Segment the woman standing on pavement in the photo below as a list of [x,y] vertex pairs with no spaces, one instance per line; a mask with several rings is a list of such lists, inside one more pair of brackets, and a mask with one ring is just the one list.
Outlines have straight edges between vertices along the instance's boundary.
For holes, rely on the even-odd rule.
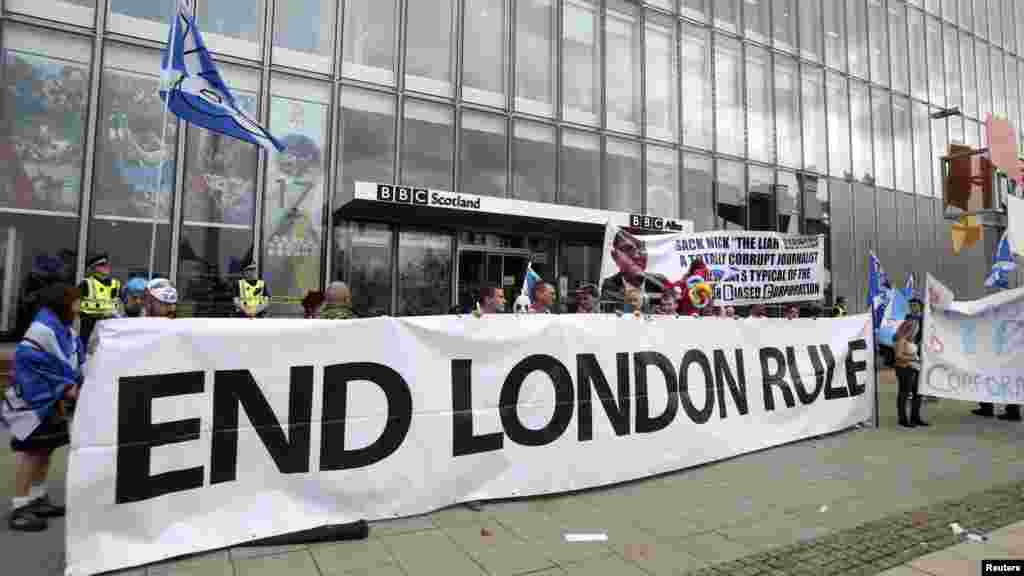
[[[920,322],[913,317],[902,322],[896,332],[895,345],[895,368],[898,381],[897,409],[900,425],[904,427],[929,426],[920,417],[922,399],[917,390],[920,366],[919,345]],[[910,419],[907,418],[907,406],[908,400],[911,405]]]
[[15,351],[13,378],[0,411],[0,419],[12,432],[11,446],[16,455],[15,490],[9,522],[9,529],[19,531],[41,531],[47,528],[47,518],[63,516],[66,508],[52,504],[47,494],[47,479],[51,456],[54,450],[69,443],[69,430],[64,401],[76,399],[83,378],[81,368],[84,358],[81,341],[72,327],[80,312],[81,292],[75,287],[64,284],[55,284],[46,288],[40,298],[40,309]]

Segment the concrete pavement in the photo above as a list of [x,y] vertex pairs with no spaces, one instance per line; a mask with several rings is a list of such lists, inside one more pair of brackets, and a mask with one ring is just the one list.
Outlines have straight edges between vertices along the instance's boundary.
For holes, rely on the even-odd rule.
[[[970,530],[969,520],[995,529],[1024,519],[1024,493],[1019,492],[1024,483],[1024,425],[972,416],[973,405],[946,400],[925,406],[925,417],[932,427],[908,430],[895,426],[895,377],[887,370],[880,375],[882,428],[862,428],[780,447],[658,477],[566,495],[489,503],[478,512],[459,506],[418,517],[374,523],[367,541],[274,548],[233,548],[132,570],[124,574],[181,574],[242,576],[285,573],[297,576],[385,575],[610,575],[811,573],[874,574],[895,566],[894,574],[913,574],[913,570],[944,576],[930,553],[958,542],[943,535],[941,524],[954,515]],[[63,573],[63,523],[58,521],[44,534],[15,534],[0,526],[0,555],[6,573],[29,576]],[[12,494],[13,460],[8,450],[0,450],[0,495]],[[563,540],[566,531],[606,531],[608,542],[568,543]],[[1010,529],[1008,540],[990,541],[995,550],[1024,555]],[[66,449],[56,459],[52,488],[63,486]],[[953,559],[969,559],[980,550],[964,545],[953,550]],[[929,538],[921,548],[907,548],[900,543],[919,536]],[[903,541],[878,535],[887,532],[902,534]]]

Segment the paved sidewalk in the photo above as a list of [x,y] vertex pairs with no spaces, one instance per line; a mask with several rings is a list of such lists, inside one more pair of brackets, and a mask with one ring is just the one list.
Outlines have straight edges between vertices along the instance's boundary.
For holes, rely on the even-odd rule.
[[[996,528],[1024,519],[1024,506],[1008,505],[1013,499],[1024,502],[1020,487],[1024,477],[1024,425],[971,416],[973,405],[945,400],[923,408],[932,427],[908,430],[895,426],[895,378],[888,370],[881,374],[882,429],[863,428],[779,447],[725,461],[644,480],[571,494],[485,504],[480,512],[459,506],[418,517],[374,523],[366,541],[277,548],[234,548],[123,572],[134,575],[182,574],[240,576],[287,573],[296,576],[379,574],[383,576],[447,575],[665,575],[698,572],[706,574],[820,574],[826,571],[806,568],[846,557],[848,567],[833,573],[878,573],[864,552],[881,548],[892,563],[896,544],[865,536],[895,525],[929,534],[928,547],[898,551],[908,556],[892,574],[944,576],[956,572],[940,572],[944,552],[932,553],[937,547],[955,544],[951,531],[940,524],[953,514],[966,529]],[[63,567],[63,523],[55,522],[45,534],[15,534],[0,525],[0,551],[5,573],[28,576],[61,575]],[[1020,525],[983,545],[965,544],[950,549],[955,559],[970,560],[991,545],[1021,555],[1013,539]],[[0,448],[0,493],[6,498],[13,489],[13,460],[9,451]],[[566,543],[563,536],[566,531],[603,531],[610,539],[603,543]],[[60,451],[52,486],[62,486],[67,450]],[[797,564],[792,559],[814,556],[820,564]],[[736,563],[747,566],[742,572],[732,571]]]

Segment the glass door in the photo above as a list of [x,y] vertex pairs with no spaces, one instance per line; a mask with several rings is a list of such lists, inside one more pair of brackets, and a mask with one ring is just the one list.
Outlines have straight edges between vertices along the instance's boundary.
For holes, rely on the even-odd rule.
[[453,237],[449,234],[408,230],[399,231],[398,253],[398,316],[438,315],[447,314],[451,306],[452,250]]
[[524,255],[507,254],[503,256],[502,279],[502,283],[501,287],[504,289],[508,310],[514,310],[514,301],[520,294],[525,276],[528,257]]

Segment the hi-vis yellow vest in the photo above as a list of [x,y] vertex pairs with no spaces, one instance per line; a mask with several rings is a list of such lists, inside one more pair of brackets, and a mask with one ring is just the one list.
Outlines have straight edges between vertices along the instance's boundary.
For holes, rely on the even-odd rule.
[[845,306],[836,304],[834,307],[834,315],[837,317],[843,317],[847,316],[847,310]]
[[254,308],[266,304],[268,300],[264,293],[265,285],[264,281],[260,280],[254,284],[250,284],[247,280],[243,279],[239,281],[239,294],[242,305],[250,308]]
[[83,298],[81,304],[81,313],[91,316],[108,317],[114,316],[117,309],[117,301],[115,295],[120,288],[120,284],[118,280],[112,279],[109,286],[92,277],[88,277],[86,281],[88,292]]

